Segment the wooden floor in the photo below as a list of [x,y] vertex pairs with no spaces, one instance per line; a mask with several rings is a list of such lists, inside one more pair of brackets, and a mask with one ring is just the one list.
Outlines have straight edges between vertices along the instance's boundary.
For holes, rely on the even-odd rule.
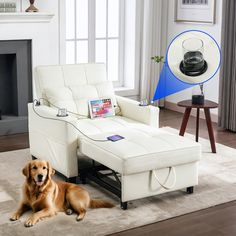
[[[236,235],[236,201],[225,204],[181,216],[160,222],[129,230],[114,234],[112,236],[140,236],[146,235],[150,236],[154,235],[167,236],[198,236],[202,235],[211,236],[232,236]],[[28,134],[20,134],[18,135],[4,136],[0,137],[0,152],[25,148],[29,147]],[[167,110],[161,110],[160,117],[160,127],[167,126],[174,128],[179,129],[182,119],[182,114],[180,113]],[[213,124],[215,134],[216,142],[235,148],[236,148],[236,133],[231,132],[218,129],[216,124]],[[208,138],[208,135],[205,120],[200,120],[200,137]],[[195,117],[190,117],[186,132],[195,134]]]
[[[112,236],[182,236],[236,236],[236,201],[220,205],[210,208],[163,221],[144,226],[114,234]],[[160,117],[160,127],[167,126],[174,128],[179,129],[181,124],[183,114],[167,110],[161,110]],[[213,125],[216,141],[217,142],[236,149],[236,133],[231,132],[227,131],[217,128],[217,124],[215,122]],[[205,120],[201,119],[200,122],[200,131],[199,133],[200,137],[207,138],[208,140],[208,134],[206,125]],[[195,117],[190,117],[186,132],[190,133],[195,134]]]
[[0,136],[0,152],[10,151],[20,149],[28,148],[29,146],[28,133],[22,133],[24,134],[19,134],[4,136]]

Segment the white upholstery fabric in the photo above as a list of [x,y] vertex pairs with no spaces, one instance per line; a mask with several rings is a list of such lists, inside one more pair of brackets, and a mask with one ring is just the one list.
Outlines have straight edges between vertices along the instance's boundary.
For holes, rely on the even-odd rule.
[[[79,143],[83,135],[70,125],[60,121],[50,120],[42,118],[35,114],[32,108],[32,104],[28,104],[29,118],[29,133],[31,154],[39,158],[48,160],[56,170],[68,177],[73,177],[78,175],[77,162],[77,148],[79,147]],[[100,118],[92,120],[90,119],[78,119],[71,115],[64,118],[58,118],[56,115],[58,111],[48,106],[42,105],[34,108],[42,116],[54,119],[65,120],[71,122],[79,128],[83,132],[89,135],[95,135],[110,132],[117,132],[121,130],[129,128],[133,125],[142,126],[142,122],[147,122],[141,118],[146,116],[146,110],[153,108],[146,107],[144,110],[139,110],[141,108],[137,105],[134,105],[132,100],[131,102],[134,106],[133,111],[133,116],[135,119],[137,115],[141,115],[138,122],[133,119],[122,116],[117,116],[105,118]],[[148,120],[157,119],[158,117],[158,107],[157,110],[153,118],[149,117]],[[151,112],[147,112],[150,116],[153,115]],[[121,106],[125,109],[125,103]],[[135,106],[138,110],[139,111],[135,111]],[[129,99],[127,103],[129,103]]]
[[70,111],[78,113],[82,115],[89,116],[88,100],[92,99],[101,98],[111,98],[115,106],[116,104],[115,94],[111,81],[107,81],[106,76],[106,69],[104,64],[100,63],[92,64],[66,65],[58,66],[40,66],[36,68],[36,83],[37,93],[38,97],[43,97],[48,99],[50,103],[65,108]]
[[56,106],[64,108],[68,108],[66,109],[73,112],[77,112],[77,109],[76,104],[73,99],[72,93],[70,89],[65,87],[62,87],[58,88],[47,88],[44,90],[45,92],[46,99],[51,103]]
[[49,107],[41,105],[41,106],[35,108],[37,113],[44,117],[55,119],[55,118],[59,119],[59,121],[47,119],[42,118],[35,114],[32,108],[32,103],[28,104],[29,126],[29,131],[30,151],[32,155],[40,159],[44,159],[50,162],[53,167],[58,171],[67,177],[73,177],[78,175],[77,160],[77,150],[78,144],[77,140],[78,136],[78,132],[69,124],[65,123],[64,120],[71,122],[76,124],[76,118],[71,116],[60,118],[56,117],[57,112],[56,110]]
[[104,139],[111,135],[118,134],[126,138],[116,142],[95,142],[85,138],[81,138],[80,143],[80,152],[99,162],[104,164],[124,175],[137,173],[156,169],[160,169],[172,166],[182,165],[188,163],[199,161],[201,153],[201,149],[199,144],[183,137],[171,134],[160,129],[151,128],[149,126],[131,123],[132,124],[126,124],[126,129],[122,129],[105,133],[105,130],[99,134],[91,136],[95,139]]
[[139,102],[123,97],[119,96],[116,96],[117,102],[119,107],[121,111],[122,116],[135,120],[139,122],[144,123],[153,127],[159,128],[159,108],[152,106],[139,106]]
[[[37,158],[48,160],[55,169],[67,177],[74,177],[78,175],[78,154],[85,155],[121,173],[121,195],[122,201],[126,201],[170,191],[162,188],[151,178],[151,170],[156,169],[159,178],[165,180],[167,171],[169,166],[174,166],[176,170],[176,184],[172,190],[176,190],[182,188],[197,185],[198,181],[197,163],[200,157],[200,145],[185,138],[168,133],[159,128],[159,108],[152,106],[140,107],[138,102],[123,97],[115,96],[111,81],[106,80],[106,72],[104,64],[80,64],[78,65],[42,66],[36,68],[36,82],[37,98],[45,97],[52,103],[60,107],[64,107],[73,112],[88,116],[88,100],[100,97],[108,97],[112,98],[115,105],[118,105],[117,110],[118,115],[112,117],[95,119],[93,120],[86,118],[80,119],[76,116],[71,114],[67,117],[59,118],[56,115],[58,110],[45,105],[36,106],[35,109],[39,116],[33,111],[32,103],[28,105],[29,117],[29,128],[30,150],[31,154]],[[116,134],[122,135],[126,138],[117,142],[99,142],[93,141],[85,137],[82,132],[94,139],[106,140],[108,136]],[[72,127],[76,126],[81,132]]]
[[[121,116],[114,116],[112,117],[103,118],[91,119],[82,119],[77,121],[77,127],[84,133],[90,136],[93,135],[102,134],[107,135],[104,133],[111,132],[117,132],[121,130],[128,129],[133,125],[137,124],[138,125],[143,125],[134,120]],[[83,136],[80,137],[83,138]]]
[[[171,190],[167,190],[161,187],[153,177],[150,171],[127,175],[122,175],[122,200],[123,202],[155,195],[186,188],[186,187],[198,185],[198,162],[194,162],[186,164],[175,166],[176,178],[176,184]],[[164,182],[168,174],[168,168],[163,168],[165,169],[160,169],[156,171],[159,178]],[[171,175],[165,184],[170,185],[173,181],[173,175]]]

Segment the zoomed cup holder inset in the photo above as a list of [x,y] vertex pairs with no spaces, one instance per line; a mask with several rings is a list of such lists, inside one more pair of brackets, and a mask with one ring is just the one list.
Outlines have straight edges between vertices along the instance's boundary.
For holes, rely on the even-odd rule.
[[197,38],[190,38],[185,40],[184,40],[182,44],[183,55],[183,59],[180,64],[180,69],[183,74],[190,76],[198,76],[206,72],[207,68],[207,63],[204,59],[204,44],[202,40]]

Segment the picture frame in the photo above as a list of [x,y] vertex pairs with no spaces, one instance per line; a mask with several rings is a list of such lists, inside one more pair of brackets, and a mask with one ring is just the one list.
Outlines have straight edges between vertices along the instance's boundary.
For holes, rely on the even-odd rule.
[[17,0],[0,0],[0,13],[9,13],[20,12],[21,10],[21,8],[22,2]]
[[175,22],[192,23],[197,23],[214,24],[215,22],[215,0],[176,0],[175,5]]

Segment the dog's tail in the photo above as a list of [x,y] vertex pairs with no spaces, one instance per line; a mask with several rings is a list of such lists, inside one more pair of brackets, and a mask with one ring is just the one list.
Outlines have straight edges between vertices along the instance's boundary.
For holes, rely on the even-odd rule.
[[98,199],[91,199],[90,202],[90,208],[111,208],[115,206],[111,203],[107,201]]

